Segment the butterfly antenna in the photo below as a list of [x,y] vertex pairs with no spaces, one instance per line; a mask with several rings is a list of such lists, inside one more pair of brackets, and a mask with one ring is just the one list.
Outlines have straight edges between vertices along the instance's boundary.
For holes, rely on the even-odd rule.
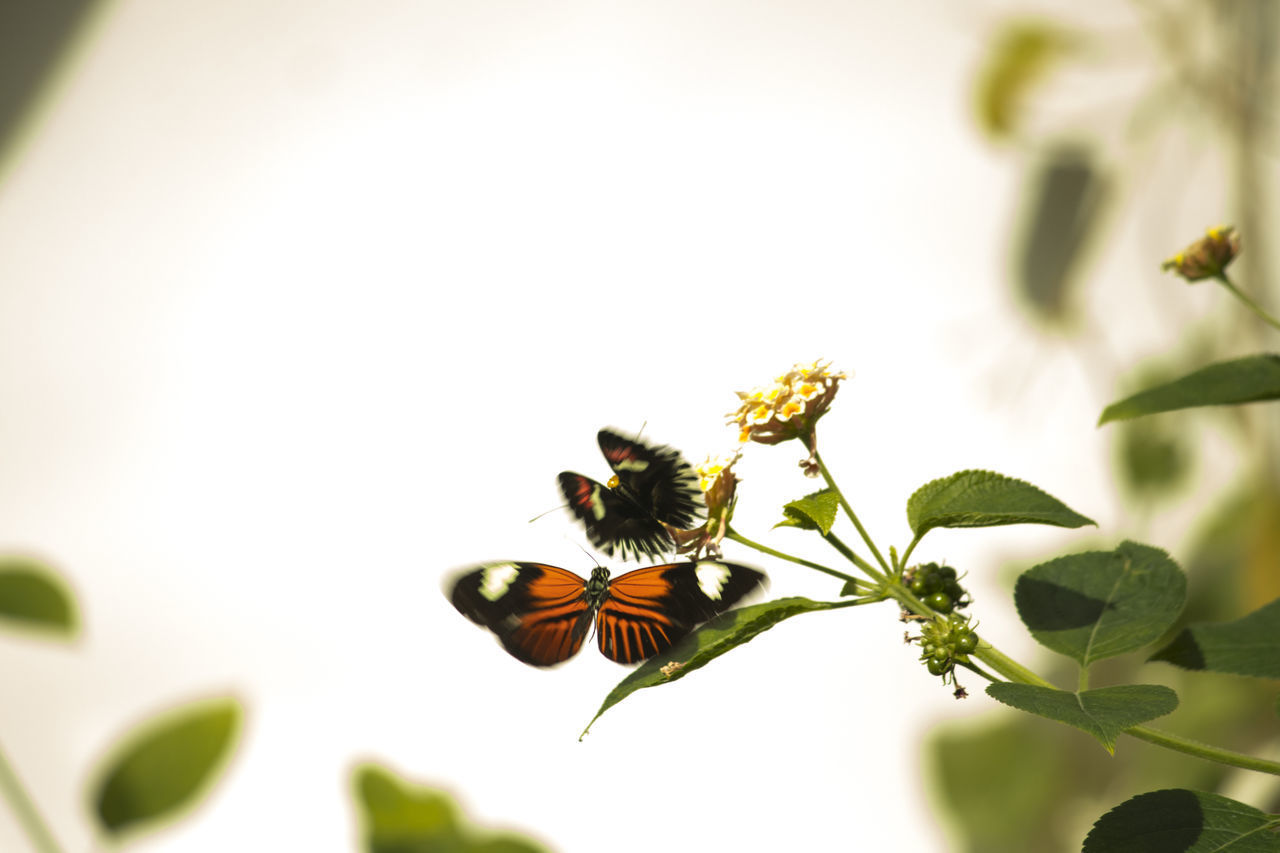
[[593,557],[588,551],[579,544],[575,542],[574,544],[590,559],[591,559],[597,568],[601,566],[597,558]]
[[569,504],[561,504],[535,516],[534,518],[530,519],[528,523],[532,523],[557,510],[568,508]]

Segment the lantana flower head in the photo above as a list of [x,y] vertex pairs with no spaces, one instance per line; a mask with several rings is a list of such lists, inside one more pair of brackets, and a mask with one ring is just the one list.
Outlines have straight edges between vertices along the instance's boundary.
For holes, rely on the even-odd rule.
[[729,422],[740,426],[739,438],[741,442],[753,441],[765,444],[775,444],[797,437],[802,438],[811,451],[814,429],[817,421],[829,408],[842,380],[847,378],[845,373],[831,371],[829,362],[816,361],[811,364],[798,364],[768,385],[758,387],[748,392],[737,392],[741,402],[738,410],[728,415]]
[[1239,237],[1233,226],[1220,226],[1207,229],[1206,236],[1187,247],[1184,251],[1163,262],[1162,270],[1174,270],[1189,282],[1218,277],[1240,252],[1241,245]]
[[700,527],[685,531],[671,531],[677,545],[677,552],[682,554],[691,553],[696,556],[700,554],[719,555],[719,544],[726,533],[736,498],[737,477],[732,468],[740,457],[740,450],[733,453],[718,457],[708,457],[706,461],[695,466],[707,506],[707,522]]

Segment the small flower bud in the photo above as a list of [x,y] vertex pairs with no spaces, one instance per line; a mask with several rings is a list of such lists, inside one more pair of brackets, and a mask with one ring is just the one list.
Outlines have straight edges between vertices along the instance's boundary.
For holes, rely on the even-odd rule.
[[1193,282],[1219,276],[1240,252],[1241,244],[1233,226],[1221,226],[1208,229],[1205,237],[1188,246],[1184,251],[1163,262],[1162,269],[1166,271],[1172,269],[1189,282]]

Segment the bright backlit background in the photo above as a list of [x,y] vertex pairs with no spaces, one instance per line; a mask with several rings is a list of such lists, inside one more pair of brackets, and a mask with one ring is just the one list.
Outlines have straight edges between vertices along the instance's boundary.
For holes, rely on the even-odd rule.
[[[85,624],[74,646],[0,637],[0,740],[69,851],[92,845],[83,791],[90,771],[117,733],[169,705],[230,690],[248,704],[245,737],[227,772],[198,813],[136,843],[140,850],[352,850],[357,833],[347,774],[356,760],[377,759],[417,782],[449,788],[474,818],[526,831],[560,850],[946,850],[945,830],[928,804],[919,743],[934,721],[991,709],[977,682],[961,704],[917,666],[890,605],[796,618],[676,685],[635,695],[576,738],[623,670],[591,650],[553,672],[524,668],[450,607],[440,590],[450,571],[491,558],[542,560],[587,573],[586,538],[556,506],[555,474],[565,468],[605,477],[594,434],[607,424],[677,445],[695,460],[736,445],[722,418],[742,390],[819,356],[852,374],[823,425],[824,455],[880,547],[908,542],[904,500],[922,482],[975,466],[1031,480],[1100,523],[1102,540],[1115,541],[1106,439],[1092,424],[1114,389],[1029,326],[1007,293],[1007,249],[1020,198],[1020,155],[985,145],[972,124],[969,91],[991,20],[1002,10],[922,2],[395,3],[120,0],[102,5],[79,34],[0,174],[0,515],[4,548],[48,559],[72,584]],[[1029,652],[998,568],[1090,542],[1088,533],[1015,528],[932,534],[916,555],[970,570],[984,630],[1011,653]],[[776,546],[834,561],[795,531],[770,531],[782,504],[817,487],[798,473],[799,447],[747,447],[737,527]],[[1134,250],[1097,260],[1100,275],[1152,278],[1157,259],[1210,225],[1188,202]],[[833,581],[728,545],[725,556],[767,568],[775,595],[838,596]],[[1110,348],[1153,347],[1150,312],[1134,311]],[[1192,316],[1213,296],[1181,288],[1171,312]],[[0,813],[0,850],[28,849],[8,812]]]

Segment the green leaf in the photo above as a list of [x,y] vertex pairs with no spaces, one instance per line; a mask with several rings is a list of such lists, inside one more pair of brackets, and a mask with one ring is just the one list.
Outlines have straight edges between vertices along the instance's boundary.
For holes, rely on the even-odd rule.
[[1178,705],[1177,695],[1170,688],[1157,685],[1127,685],[1103,688],[1074,693],[1041,686],[1007,682],[996,682],[988,685],[986,692],[994,699],[1012,707],[1076,727],[1095,737],[1113,754],[1115,737],[1124,730],[1172,712]]
[[1090,151],[1075,145],[1054,148],[1026,181],[1027,189],[1022,224],[1016,241],[1014,269],[1018,290],[1028,306],[1041,318],[1050,321],[1070,320],[1070,292],[1077,278],[1075,274],[1089,237],[1095,228],[1106,191],[1106,183]]
[[356,801],[360,809],[364,849],[372,853],[541,853],[543,848],[526,839],[511,833],[492,834],[472,828],[462,819],[452,798],[444,791],[408,783],[378,764],[366,763],[356,767],[353,774]]
[[1166,646],[1154,654],[1149,660],[1168,662],[1188,670],[1204,670],[1265,678],[1280,678],[1280,598],[1233,622],[1192,624],[1182,631]]
[[833,489],[825,489],[813,493],[785,505],[783,509],[786,518],[774,527],[791,526],[812,530],[820,530],[824,536],[829,533],[835,521],[839,506],[839,496]]
[[935,527],[958,528],[1034,523],[1076,528],[1096,522],[1074,512],[1056,499],[1028,483],[988,471],[966,470],[928,483],[919,488],[908,500],[907,511],[909,525],[917,539]]
[[218,698],[190,704],[155,718],[130,732],[115,750],[115,754],[101,769],[91,797],[95,812],[103,828],[112,835],[119,836],[144,824],[169,816],[203,796],[225,764],[241,729],[242,709],[235,698]]
[[1099,818],[1085,840],[1081,853],[1212,853],[1216,851],[1234,853],[1279,853],[1280,837],[1273,831],[1280,821],[1252,807],[1216,794],[1180,789],[1168,789],[1139,795],[1123,803]]
[[1020,616],[1037,641],[1056,652],[1073,658],[1085,668],[1095,661],[1137,649],[1158,639],[1174,623],[1187,597],[1185,574],[1163,550],[1127,541],[1111,552],[1088,552],[1059,558],[1034,567],[1020,575],[1015,588],[1015,600]]
[[783,620],[799,614],[848,606],[843,603],[816,601],[801,597],[791,597],[735,609],[718,616],[666,651],[647,660],[613,688],[583,732],[583,737],[604,712],[638,690],[672,682],[705,665],[715,658],[748,641]]
[[73,597],[64,584],[50,569],[35,561],[18,557],[2,557],[0,561],[0,623],[7,621],[13,626],[57,633],[70,638],[78,632],[78,618]]
[[1262,354],[1210,365],[1174,381],[1153,387],[1105,407],[1098,422],[1099,426],[1112,421],[1194,407],[1237,404],[1280,399],[1280,355]]

